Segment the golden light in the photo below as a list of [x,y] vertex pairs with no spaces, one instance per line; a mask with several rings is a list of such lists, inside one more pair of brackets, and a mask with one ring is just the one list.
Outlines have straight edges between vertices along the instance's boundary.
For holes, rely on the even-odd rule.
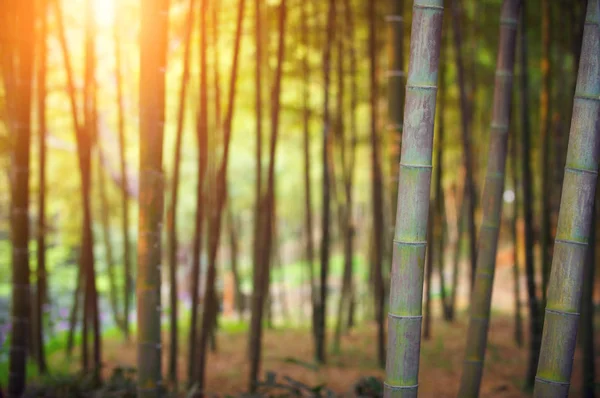
[[94,10],[96,23],[100,26],[108,26],[113,24],[114,18],[114,0],[94,0]]

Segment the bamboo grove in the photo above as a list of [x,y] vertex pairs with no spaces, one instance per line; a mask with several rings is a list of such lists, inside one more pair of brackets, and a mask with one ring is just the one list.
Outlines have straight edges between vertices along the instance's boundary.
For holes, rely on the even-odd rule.
[[20,0],[0,3],[0,197],[0,397],[67,396],[271,396],[336,395],[399,397],[533,396],[538,397],[596,396],[595,372],[597,228],[596,187],[600,157],[600,0],[273,0]]

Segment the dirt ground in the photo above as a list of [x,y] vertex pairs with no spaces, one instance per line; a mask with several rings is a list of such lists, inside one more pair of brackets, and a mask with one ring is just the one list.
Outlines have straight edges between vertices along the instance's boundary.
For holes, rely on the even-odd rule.
[[[328,364],[315,370],[290,362],[289,358],[312,363],[313,350],[310,335],[307,331],[293,330],[265,330],[263,353],[263,371],[275,371],[280,376],[286,375],[312,386],[324,383],[335,392],[341,394],[349,392],[356,381],[365,376],[383,377],[385,373],[377,368],[375,334],[375,325],[358,329],[343,337],[341,354],[328,353]],[[423,397],[456,397],[461,373],[465,341],[466,321],[463,317],[454,324],[448,324],[439,319],[434,320],[431,340],[422,341],[419,394]],[[528,397],[521,387],[527,364],[527,349],[517,347],[513,340],[513,325],[510,319],[496,316],[491,325],[481,392],[481,397]],[[210,354],[208,361],[208,391],[220,395],[242,393],[247,385],[248,364],[246,358],[247,339],[245,334],[237,333],[229,335],[221,334],[218,341],[218,352]],[[136,356],[135,345],[114,341],[105,341],[104,350],[108,372],[112,367],[120,365],[134,365]],[[577,352],[574,364],[574,372],[570,397],[578,397],[581,383],[581,355]],[[183,349],[179,361],[180,379],[186,379],[186,350]],[[600,369],[600,363],[596,362],[596,369]]]
[[[360,377],[371,376],[383,378],[385,371],[378,369],[376,349],[376,328],[374,324],[360,326],[342,338],[341,353],[335,354],[329,351],[326,365],[313,369],[293,362],[301,361],[313,364],[313,348],[309,330],[285,329],[265,330],[263,341],[263,372],[274,371],[280,376],[286,375],[312,386],[323,384],[337,393],[342,394],[352,391],[353,385]],[[531,395],[522,389],[527,363],[527,340],[522,348],[514,343],[514,325],[511,313],[514,307],[512,269],[512,253],[500,250],[494,286],[492,318],[480,397],[526,397]],[[466,341],[467,315],[464,310],[459,313],[456,323],[449,324],[440,319],[440,303],[434,299],[433,304],[432,339],[422,341],[419,382],[419,396],[424,397],[456,397],[460,379]],[[208,359],[207,390],[221,396],[247,391],[248,378],[247,343],[247,334],[239,332],[233,333],[220,332],[218,336],[218,352],[210,354]],[[105,372],[107,376],[115,366],[125,365],[134,366],[136,361],[136,344],[113,339],[103,341],[103,355],[106,363]],[[581,354],[578,349],[575,358],[570,397],[580,397],[581,375]],[[187,336],[180,336],[179,380],[187,380]],[[522,302],[525,337],[528,329],[524,278],[522,273]],[[596,370],[600,369],[597,344],[596,355]],[[467,291],[459,292],[462,296],[462,303],[466,302]],[[164,345],[165,358],[163,364],[167,363],[166,356],[170,347]],[[168,343],[167,330],[162,343]],[[331,348],[331,334],[326,345]],[[469,275],[466,270],[462,274],[465,278]]]

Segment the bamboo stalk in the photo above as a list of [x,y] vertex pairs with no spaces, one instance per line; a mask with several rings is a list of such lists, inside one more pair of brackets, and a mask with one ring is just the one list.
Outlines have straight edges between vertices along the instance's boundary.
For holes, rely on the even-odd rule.
[[465,358],[459,393],[459,397],[475,397],[479,395],[489,324],[491,299],[501,215],[505,168],[506,163],[514,67],[519,9],[521,5],[521,0],[504,0],[500,18],[500,39],[496,70],[492,120],[490,128],[490,139],[486,177],[482,201],[483,215],[478,246],[476,274],[470,309],[470,317]]
[[432,164],[433,134],[443,13],[443,0],[414,0],[410,56],[404,113],[404,125],[399,176],[398,201],[394,241],[388,321],[388,346],[384,397],[417,397],[421,326],[422,316],[423,276]]
[[547,297],[547,301],[539,362],[535,382],[534,397],[568,397],[579,317],[583,274],[592,223],[592,215],[600,155],[600,64],[599,60],[600,46],[600,16],[598,0],[590,0],[588,3],[574,104],[557,230]]

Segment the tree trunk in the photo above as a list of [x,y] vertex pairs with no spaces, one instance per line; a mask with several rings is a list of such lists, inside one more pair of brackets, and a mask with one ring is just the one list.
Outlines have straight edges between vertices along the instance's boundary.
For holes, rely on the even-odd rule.
[[11,216],[12,270],[12,334],[9,358],[8,397],[20,397],[26,388],[26,357],[30,324],[29,326],[31,312],[29,255],[28,251],[29,231],[29,176],[31,125],[31,89],[33,77],[34,51],[34,31],[35,11],[33,1],[23,1],[16,4],[2,5],[2,19],[10,34],[8,38],[4,38],[7,54],[2,61],[3,77],[7,99],[7,109],[10,133],[14,138],[12,150],[11,175]]
[[523,334],[523,323],[521,307],[521,289],[520,278],[519,255],[520,251],[519,242],[519,238],[517,228],[517,223],[519,216],[519,200],[520,198],[519,189],[517,157],[518,149],[518,138],[516,134],[517,130],[512,123],[514,132],[510,143],[511,157],[512,162],[511,167],[512,186],[514,191],[513,214],[511,220],[511,231],[513,243],[513,270],[514,292],[515,308],[514,306],[515,316],[515,341],[519,347],[522,347],[524,339]]
[[[196,0],[189,0],[189,4],[185,23],[183,69],[181,79],[181,85],[179,93],[176,134],[170,205],[167,218],[168,222],[169,277],[170,283],[170,334],[169,338],[170,344],[168,372],[169,381],[175,386],[177,385],[178,329],[178,285],[177,281],[178,265],[177,257],[178,251],[177,216],[178,198],[181,156],[182,136],[185,118],[186,96],[189,79],[189,73],[191,38],[194,22],[194,14],[196,10]],[[205,70],[206,64],[202,64],[202,70]],[[200,37],[205,39],[205,33]]]
[[129,340],[130,335],[129,321],[130,307],[132,295],[132,279],[129,228],[130,223],[129,218],[129,209],[127,188],[128,186],[128,180],[126,164],[125,116],[123,98],[123,77],[121,69],[121,43],[120,38],[121,34],[120,27],[123,22],[121,13],[121,9],[118,3],[115,3],[115,10],[114,37],[115,47],[115,69],[117,92],[118,122],[120,162],[120,171],[122,184],[121,195],[121,201],[123,209],[122,225],[123,245],[124,283],[124,298],[123,321],[123,327],[126,339]]
[[48,302],[48,283],[46,269],[46,246],[45,242],[46,224],[46,130],[46,97],[47,93],[46,84],[47,52],[47,22],[48,6],[46,0],[40,0],[39,7],[40,29],[38,35],[38,51],[39,60],[37,72],[37,111],[39,135],[39,168],[40,166],[38,205],[37,266],[36,315],[35,324],[36,358],[39,372],[44,375],[47,371],[44,342],[44,314],[45,306]]
[[[196,214],[193,247],[191,298],[192,297],[189,343],[188,370],[188,380],[190,384],[195,380],[196,370],[195,365],[201,348],[197,347],[198,337],[198,302],[200,295],[199,291],[201,272],[201,264],[203,241],[203,234],[205,206],[204,188],[208,164],[208,99],[207,62],[207,18],[208,4],[207,0],[200,0],[200,41],[199,45],[200,59],[200,80],[199,95],[200,101],[197,123],[197,131],[198,157],[197,170],[198,178],[196,194]],[[204,303],[209,302],[206,288],[204,294]],[[202,327],[206,327],[203,322]],[[205,303],[205,312],[207,307]]]
[[[118,327],[122,327],[122,318],[120,314],[117,292],[116,279],[114,261],[110,236],[110,220],[108,199],[107,198],[105,177],[102,168],[98,167],[97,178],[98,189],[100,198],[100,203],[102,230],[102,234],[105,250],[105,261],[107,269],[107,273],[109,282],[109,301],[111,308],[114,322]],[[98,163],[101,164],[100,158],[104,157],[99,142],[96,141],[98,157]]]
[[[228,103],[223,126],[223,154],[219,169],[216,174],[215,191],[215,206],[212,210],[213,215],[209,227],[212,232],[208,246],[208,269],[206,279],[206,285],[204,309],[211,309],[213,299],[212,295],[216,275],[215,262],[220,238],[222,223],[222,214],[225,203],[227,172],[232,124],[234,114],[240,47],[245,7],[245,0],[240,0],[238,8],[237,21],[230,82]],[[199,392],[203,391],[205,379],[206,353],[205,349],[211,329],[209,323],[211,316],[210,311],[204,310],[202,328],[199,340],[198,367],[195,372]]]
[[465,171],[465,195],[463,199],[467,204],[467,225],[469,236],[470,268],[471,270],[471,291],[475,282],[476,266],[476,242],[475,219],[475,201],[476,196],[473,173],[473,165],[471,149],[470,125],[469,122],[470,112],[466,89],[466,82],[464,74],[464,66],[462,50],[461,23],[459,19],[460,9],[459,0],[451,0],[452,19],[453,25],[454,50],[456,58],[456,64],[460,96],[462,142],[463,146],[463,156]]
[[370,1],[368,6],[369,24],[370,79],[371,135],[371,156],[372,190],[373,221],[374,237],[374,263],[375,311],[378,325],[377,344],[378,361],[381,368],[385,368],[385,316],[384,312],[385,302],[385,290],[383,278],[383,237],[384,233],[383,196],[383,190],[379,136],[378,131],[378,119],[377,104],[378,100],[376,27],[377,23],[376,2]]
[[138,398],[156,397],[162,388],[161,361],[161,304],[160,294],[161,272],[161,241],[164,194],[164,181],[162,156],[165,112],[165,78],[168,22],[168,0],[143,1],[141,10],[140,79],[140,186],[138,240],[137,302],[138,346],[137,380],[138,384]]
[[[311,168],[310,145],[310,121],[311,117],[310,98],[310,80],[311,78],[308,51],[306,51],[302,59],[303,99],[303,153],[305,205],[305,223],[306,259],[309,277],[311,304],[311,317],[313,338],[316,345],[317,315],[316,301],[317,303],[317,295],[315,283],[314,260],[313,223],[311,189]],[[301,37],[303,45],[308,48],[310,44],[309,36],[308,17],[308,7],[309,1],[303,1],[301,8]]]
[[278,50],[277,57],[277,68],[275,72],[271,106],[271,134],[267,183],[267,190],[261,202],[265,204],[264,208],[266,221],[261,229],[260,243],[263,245],[259,272],[255,280],[259,286],[253,286],[253,296],[250,337],[250,360],[249,389],[252,393],[256,392],[260,365],[260,360],[262,345],[262,323],[264,304],[264,293],[269,291],[270,265],[272,246],[274,237],[275,209],[275,171],[276,153],[279,130],[281,84],[282,79],[285,48],[285,34],[287,9],[285,0],[280,3]]
[[550,0],[541,0],[542,16],[542,27],[541,32],[542,36],[541,51],[542,51],[540,68],[541,72],[540,115],[541,159],[541,224],[540,228],[541,242],[540,242],[542,269],[542,302],[545,304],[548,280],[552,258],[552,244],[550,220],[550,200],[551,196],[550,183],[550,134],[551,112],[551,56],[550,21],[551,17],[550,12]]
[[475,397],[479,396],[488,332],[492,291],[502,210],[508,140],[512,94],[512,86],[515,61],[517,24],[521,0],[504,0],[500,17],[500,40],[496,67],[492,121],[490,128],[490,138],[487,169],[482,201],[483,215],[478,248],[476,276],[471,300],[469,326],[467,337],[467,344],[459,393],[460,397]]
[[320,253],[320,261],[321,265],[320,276],[320,290],[318,308],[318,323],[316,345],[316,360],[321,363],[325,363],[326,359],[326,336],[327,294],[329,267],[330,245],[330,192],[331,162],[330,157],[331,147],[331,122],[329,104],[330,98],[329,85],[330,87],[331,52],[331,48],[334,38],[335,10],[335,0],[329,0],[328,5],[326,32],[326,41],[323,58],[324,87],[322,153],[322,174],[323,178],[322,209],[322,216],[321,225],[322,231]]
[[594,202],[600,153],[600,55],[600,7],[599,0],[590,0],[588,3],[574,104],[562,195],[554,251],[553,261],[549,282],[543,335],[534,391],[534,397],[567,397],[569,389],[578,324],[584,271],[591,233]]
[[425,253],[431,177],[434,121],[443,14],[443,0],[431,1],[415,0],[413,11],[409,72],[407,82],[401,160],[399,174],[399,192],[394,241],[388,323],[388,344],[385,391],[385,397],[408,397],[417,395],[418,376],[421,327],[423,284],[423,264]]
[[532,181],[530,161],[530,136],[529,99],[529,85],[527,53],[527,28],[525,24],[526,3],[523,3],[521,11],[521,26],[519,39],[520,45],[521,77],[520,81],[521,95],[521,126],[522,130],[521,143],[522,178],[525,233],[525,261],[528,302],[530,317],[530,346],[526,379],[526,385],[529,389],[533,386],[539,354],[542,324],[539,303],[536,291],[534,263],[534,251],[532,193]]

